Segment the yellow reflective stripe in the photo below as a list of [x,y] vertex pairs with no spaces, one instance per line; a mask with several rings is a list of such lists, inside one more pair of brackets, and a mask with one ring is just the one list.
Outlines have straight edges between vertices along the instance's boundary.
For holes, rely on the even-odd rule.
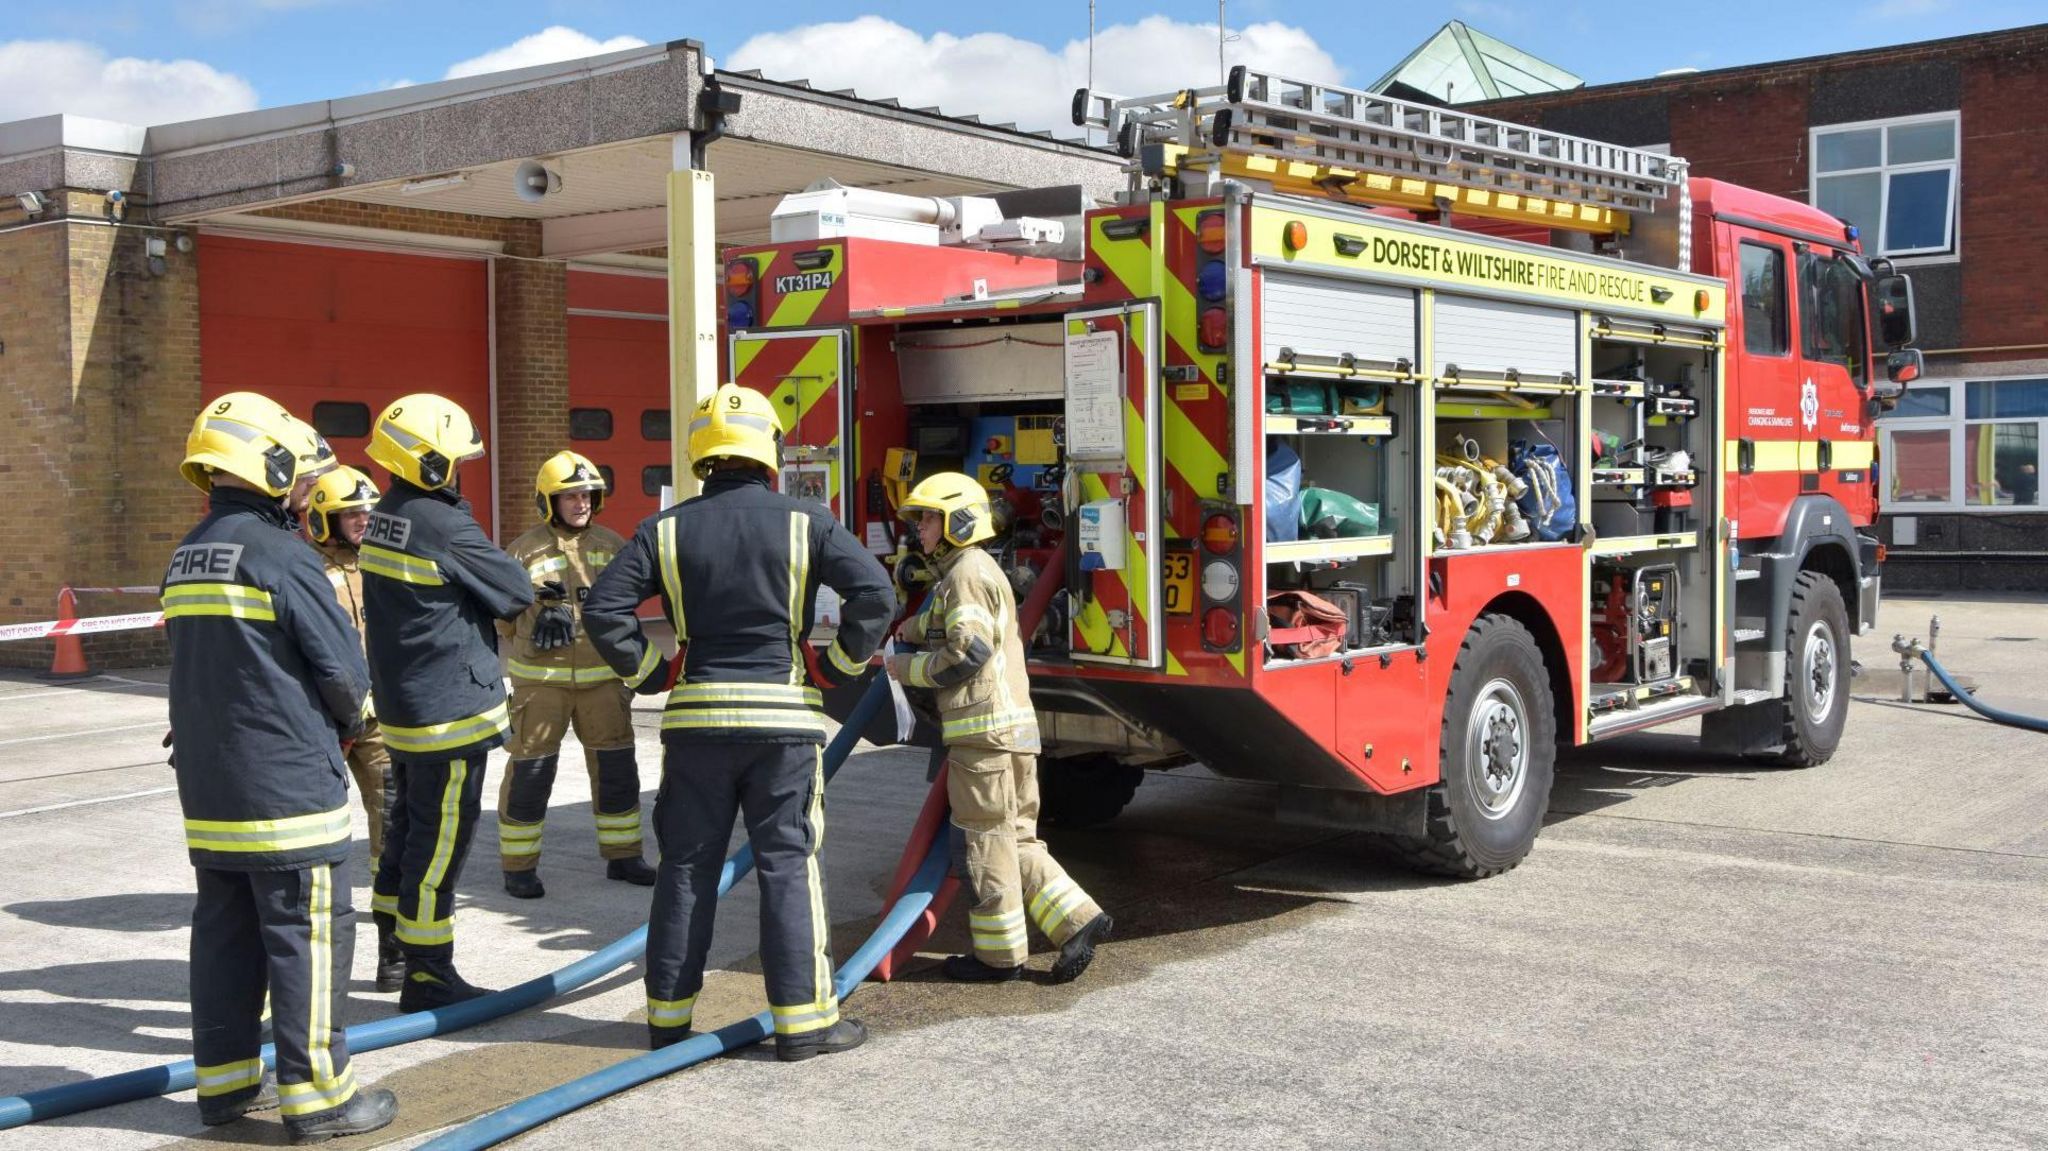
[[812,687],[796,685],[732,682],[679,683],[669,694],[668,706],[702,703],[785,703],[819,708],[823,706],[822,691]]
[[[806,876],[812,921],[814,948],[812,957],[817,1003],[832,1003],[832,1022],[837,1020],[836,998],[829,947],[830,922],[825,903],[824,890],[818,855],[823,846],[825,834],[824,801],[825,781],[822,769],[822,751],[814,748],[814,766],[808,817],[810,829],[810,849],[806,858]],[[778,1033],[786,1033],[783,1016],[778,1014],[775,1021]]]
[[540,854],[544,826],[540,823],[526,824],[513,822],[500,817],[499,824],[500,855],[513,857],[536,856]]
[[[332,925],[332,867],[325,866],[313,869],[309,902],[311,971],[307,1047],[312,1090],[300,1099],[304,1109],[293,1113],[304,1114],[344,1104],[355,1094],[352,1067],[345,1067],[339,1077],[335,1074],[331,1047],[332,1029],[332,952],[334,943]],[[280,1086],[281,1098],[287,1088]]]
[[639,827],[642,815],[637,807],[630,812],[611,814],[598,813],[594,815],[595,825],[600,828],[612,828]]
[[689,1026],[692,1020],[696,996],[670,1001],[647,998],[647,1014],[650,1025],[660,1027],[677,1028]]
[[979,605],[964,604],[949,611],[945,618],[944,627],[949,631],[964,623],[980,623],[992,633],[997,631],[996,623],[993,615]]
[[365,542],[359,549],[359,566],[364,572],[423,586],[442,586],[447,582],[435,562],[371,543]]
[[851,677],[860,675],[865,670],[865,664],[850,657],[836,640],[826,648],[826,654],[829,664],[840,673]]
[[645,647],[638,665],[632,675],[624,678],[624,683],[630,688],[636,688],[645,682],[662,663],[660,652],[655,643],[643,637]]
[[465,759],[451,760],[439,806],[435,846],[418,888],[415,920],[400,916],[397,932],[400,941],[423,945],[453,941],[453,916],[438,920],[429,919],[436,911],[439,890],[451,863],[461,817],[461,800],[468,769]]
[[672,613],[671,621],[679,644],[687,639],[687,629],[678,562],[676,535],[676,520],[672,517],[665,517],[657,523],[658,564]]
[[585,562],[593,568],[601,568],[605,566],[615,557],[615,553],[603,551],[589,551],[585,553]]
[[166,618],[212,616],[271,621],[276,619],[273,599],[270,593],[261,589],[237,584],[217,582],[195,582],[170,585],[162,593],[162,607]]
[[578,686],[588,686],[620,678],[609,666],[601,665],[580,667],[535,665],[516,660],[508,660],[508,673],[519,680],[551,684],[570,684]]
[[227,1094],[260,1085],[265,1065],[260,1058],[215,1065],[195,1067],[195,1078],[198,1095],[203,1098]]
[[556,556],[528,565],[527,569],[530,575],[536,577],[548,574],[552,572],[568,570],[569,562],[565,556]]
[[934,656],[933,652],[922,652],[913,656],[904,675],[904,681],[911,686],[930,688],[936,686],[930,675],[929,666]]
[[776,710],[760,709],[707,708],[667,712],[662,723],[663,730],[710,728],[733,728],[774,730],[795,729],[825,733],[828,729],[827,719],[818,713],[789,709]]
[[501,703],[481,714],[438,724],[415,726],[396,725],[387,721],[380,723],[387,747],[394,751],[425,752],[456,748],[505,732],[509,726],[506,704]]
[[1030,911],[1033,918],[1048,936],[1075,910],[1088,901],[1087,895],[1071,878],[1063,877],[1046,885],[1030,902]]
[[278,852],[345,842],[350,836],[350,814],[347,806],[330,811],[274,820],[225,821],[185,819],[184,823],[188,847],[195,850],[238,853]]
[[995,951],[1007,951],[1027,944],[1025,913],[1021,907],[1010,912],[992,916],[969,914],[969,924],[973,942],[979,948]]
[[327,1083],[307,1083],[279,1084],[279,1091],[282,1115],[292,1117],[301,1117],[331,1110],[346,1104],[355,1094],[356,1083],[352,1064]]
[[1014,709],[995,712],[987,715],[945,720],[942,726],[942,737],[949,741],[957,737],[1007,729],[1036,723],[1035,711],[1027,709]]
[[788,1007],[771,1005],[775,1033],[779,1035],[797,1035],[830,1028],[839,1021],[839,1010],[836,997],[814,1003]]
[[789,520],[789,574],[788,615],[790,634],[790,682],[797,685],[803,682],[807,665],[801,650],[802,634],[808,622],[804,610],[810,564],[809,537],[810,517],[805,512],[791,512]]
[[395,895],[388,895],[373,892],[371,904],[373,913],[396,916],[399,908],[399,897]]

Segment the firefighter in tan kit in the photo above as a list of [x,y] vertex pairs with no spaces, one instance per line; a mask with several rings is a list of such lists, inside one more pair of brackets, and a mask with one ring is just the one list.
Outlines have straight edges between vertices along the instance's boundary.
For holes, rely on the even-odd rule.
[[1016,980],[1028,953],[1026,914],[1061,951],[1049,974],[1053,983],[1080,977],[1113,927],[1112,919],[1066,874],[1035,833],[1039,805],[1036,760],[1040,745],[1013,591],[1007,576],[980,543],[996,535],[988,494],[975,479],[948,471],[919,482],[900,507],[899,515],[917,524],[922,549],[936,561],[941,575],[924,608],[902,625],[900,635],[927,651],[889,656],[888,673],[908,686],[936,689],[948,759],[948,796],[956,839],[955,868],[963,868],[975,901],[969,916],[973,954],[952,956],[942,965],[945,976],[970,983]]
[[584,748],[599,847],[608,878],[651,887],[657,874],[643,859],[639,785],[630,708],[632,693],[593,647],[581,627],[582,603],[599,574],[625,547],[625,539],[593,520],[602,507],[606,484],[597,466],[579,453],[562,450],[543,464],[535,480],[535,507],[542,522],[519,537],[507,550],[530,575],[536,603],[514,621],[500,621],[499,632],[513,644],[507,667],[512,678],[510,761],[498,797],[500,853],[506,891],[518,898],[540,898],[546,893],[538,874],[543,828],[563,737],[572,727]]

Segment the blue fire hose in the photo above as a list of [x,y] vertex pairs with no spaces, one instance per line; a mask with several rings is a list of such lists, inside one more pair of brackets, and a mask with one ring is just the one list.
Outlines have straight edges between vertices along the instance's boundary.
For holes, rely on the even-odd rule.
[[[530,1008],[583,986],[643,956],[647,931],[644,925],[618,940],[556,971],[494,993],[446,1007],[359,1024],[345,1030],[352,1056],[458,1031]],[[145,1098],[192,1089],[196,1084],[196,1063],[189,1059],[13,1096],[0,1097],[0,1130]],[[823,770],[828,782],[847,758],[863,732],[889,701],[887,681],[878,674],[823,752]],[[725,862],[718,889],[721,897],[754,866],[752,847],[743,847]],[[274,1045],[265,1044],[260,1053],[267,1068],[275,1065]]]
[[2048,719],[2028,716],[1994,707],[1980,701],[1958,684],[1930,652],[1919,648],[1917,652],[1931,671],[1954,697],[1976,712],[1995,722],[2037,732],[2048,733]]
[[[647,1052],[532,1096],[475,1120],[421,1146],[421,1151],[470,1151],[490,1147],[591,1103],[763,1039],[773,1033],[770,1012],[765,1012],[658,1050]],[[948,840],[942,835],[936,839],[909,886],[867,940],[840,968],[834,981],[840,998],[844,1001],[919,920],[944,879],[948,860]]]

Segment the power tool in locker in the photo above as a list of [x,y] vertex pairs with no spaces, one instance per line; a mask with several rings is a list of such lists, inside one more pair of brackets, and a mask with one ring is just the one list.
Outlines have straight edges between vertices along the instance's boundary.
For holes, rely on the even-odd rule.
[[1595,566],[1592,575],[1592,625],[1594,682],[1651,684],[1669,679],[1675,674],[1675,641],[1680,621],[1678,569],[1673,565],[1663,564],[1631,569],[1617,566]]

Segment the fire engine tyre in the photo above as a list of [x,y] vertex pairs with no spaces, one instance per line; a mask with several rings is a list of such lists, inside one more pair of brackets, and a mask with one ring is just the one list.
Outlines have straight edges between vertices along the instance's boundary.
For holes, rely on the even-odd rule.
[[1145,774],[1143,767],[1123,763],[1110,753],[1098,753],[1039,760],[1040,825],[1061,828],[1082,828],[1100,825],[1114,819],[1131,801]]
[[1846,723],[1849,698],[1850,629],[1846,607],[1838,586],[1824,573],[1803,570],[1796,578],[1791,594],[1787,631],[1787,698],[1779,703],[1783,711],[1783,748],[1775,758],[1782,765],[1796,767],[1818,766],[1834,756]]
[[1547,810],[1556,756],[1556,721],[1548,671],[1533,637],[1518,621],[1495,613],[1477,619],[1461,646],[1447,692],[1440,741],[1441,780],[1426,791],[1426,834],[1385,838],[1394,855],[1418,870],[1460,878],[1484,878],[1512,869],[1531,851]]

